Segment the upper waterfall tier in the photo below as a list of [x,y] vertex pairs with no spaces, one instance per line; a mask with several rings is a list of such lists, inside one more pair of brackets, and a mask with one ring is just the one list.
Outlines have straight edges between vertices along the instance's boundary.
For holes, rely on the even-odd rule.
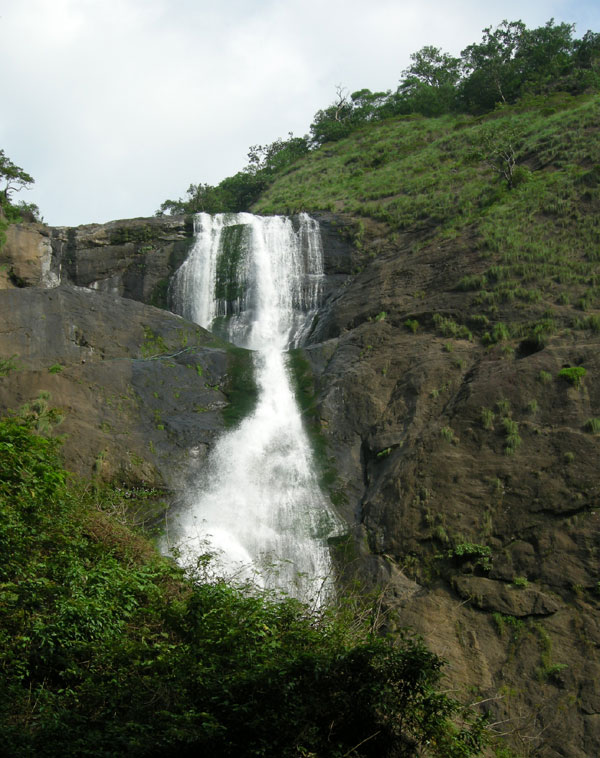
[[305,214],[298,216],[299,227],[295,229],[291,219],[279,216],[258,217],[248,213],[210,215],[202,212],[195,217],[196,239],[190,255],[175,276],[171,287],[174,309],[181,314],[239,346],[259,350],[269,345],[283,349],[301,344],[308,331],[321,300],[323,280],[323,255],[318,223]]

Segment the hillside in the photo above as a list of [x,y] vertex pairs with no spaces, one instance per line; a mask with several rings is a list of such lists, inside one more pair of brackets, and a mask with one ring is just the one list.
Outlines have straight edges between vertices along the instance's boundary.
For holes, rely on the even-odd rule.
[[[598,602],[600,413],[599,144],[600,98],[558,95],[545,101],[534,100],[481,117],[397,118],[366,127],[301,159],[272,185],[252,209],[262,213],[327,210],[355,247],[353,274],[325,305],[304,354],[313,368],[316,410],[312,419],[332,450],[338,477],[333,496],[345,517],[356,525],[354,546],[346,546],[345,559],[391,587],[400,626],[408,624],[420,631],[434,650],[449,659],[455,684],[472,688],[474,700],[484,700],[518,756],[588,756],[598,753]],[[491,148],[510,144],[516,159],[512,187],[490,167]]]
[[[291,355],[298,390],[328,492],[349,530],[334,546],[343,596],[385,590],[384,628],[394,640],[406,626],[420,633],[434,653],[447,660],[445,686],[490,716],[489,731],[505,738],[488,755],[584,758],[600,753],[599,579],[600,341],[600,96],[556,92],[479,115],[399,116],[373,121],[278,168],[252,208],[257,213],[313,212],[323,228],[327,295],[305,347]],[[192,590],[173,569],[155,561],[150,545],[115,527],[114,518],[147,523],[174,505],[190,458],[202,460],[225,425],[239,419],[253,399],[248,355],[167,311],[169,280],[189,249],[192,231],[189,218],[174,216],[65,229],[26,224],[9,227],[1,258],[0,402],[4,411],[21,408],[31,425],[47,412],[46,395],[32,405],[43,390],[64,415],[64,463],[88,479],[85,517],[50,473],[58,463],[7,421],[2,431],[43,462],[41,480],[31,490],[9,448],[1,449],[13,474],[1,505],[11,514],[11,486],[23,486],[25,509],[9,526],[18,560],[6,568],[3,599],[7,604],[6,670],[16,679],[1,708],[15,742],[26,740],[22,755],[38,754],[45,735],[77,727],[84,736],[90,712],[100,735],[116,706],[123,719],[110,727],[133,754],[148,755],[162,724],[167,747],[216,745],[227,756],[245,742],[231,713],[228,686],[253,710],[256,681],[278,705],[285,691],[289,709],[273,756],[294,740],[285,729],[305,729],[304,755],[386,754],[346,728],[354,720],[351,694],[365,682],[369,635],[333,643],[347,632],[324,624],[329,641],[309,661],[306,650],[325,643],[312,637],[303,617],[273,618],[271,606],[216,593],[218,602]],[[292,671],[310,696],[323,670],[348,715],[339,749],[328,744],[329,724],[314,708],[294,699],[284,684]],[[232,670],[222,690],[218,672],[243,660],[227,658],[227,635],[209,621],[228,613],[233,643],[259,663],[246,677]],[[195,680],[191,660],[205,651],[195,633],[199,618],[208,628],[209,662]],[[76,542],[43,569],[51,540],[70,542],[65,520],[72,523]],[[77,667],[70,669],[53,645],[63,623]],[[27,550],[27,529],[39,529],[45,540],[38,553]],[[269,725],[255,717],[256,752],[263,749]],[[38,656],[27,625],[31,619],[47,645]],[[374,706],[374,730],[385,724],[394,755],[393,729]],[[430,754],[452,754],[438,731]],[[103,595],[102,571],[116,581],[116,594]],[[439,660],[422,655],[433,685]],[[106,611],[107,648],[94,621]],[[295,706],[309,709],[302,725],[294,721]],[[121,615],[114,610],[121,597],[134,599]],[[43,523],[27,521],[35,500]],[[65,516],[52,525],[55,496]],[[114,488],[106,500],[95,496],[107,482]],[[174,695],[183,684],[186,694],[180,710]],[[212,703],[203,696],[204,675],[209,679]],[[89,575],[97,594],[81,591]],[[347,677],[348,688],[336,690],[336,677]],[[135,683],[135,699],[127,706],[130,681]],[[101,754],[111,755],[110,734]],[[408,756],[418,748],[402,742]],[[269,664],[270,649],[282,653]]]

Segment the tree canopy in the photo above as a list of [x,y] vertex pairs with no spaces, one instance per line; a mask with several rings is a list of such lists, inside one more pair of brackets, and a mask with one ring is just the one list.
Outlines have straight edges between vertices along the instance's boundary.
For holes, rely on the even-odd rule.
[[10,193],[24,189],[34,183],[34,179],[20,167],[13,163],[11,159],[6,156],[4,150],[0,149],[0,180],[3,185],[0,189],[0,203],[10,203]]

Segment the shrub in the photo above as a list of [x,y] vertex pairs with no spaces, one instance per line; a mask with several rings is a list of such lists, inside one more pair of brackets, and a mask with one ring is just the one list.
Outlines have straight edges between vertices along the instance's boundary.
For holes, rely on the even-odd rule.
[[6,376],[12,371],[18,370],[18,365],[15,359],[19,356],[14,355],[6,359],[0,359],[0,377]]
[[518,433],[518,423],[507,417],[504,417],[502,421],[506,436],[504,451],[506,455],[513,455],[523,442]]
[[442,316],[437,312],[433,317],[433,321],[436,328],[442,335],[449,336],[460,339],[472,340],[472,332],[465,326],[459,324],[453,320]]
[[585,429],[590,432],[594,434],[600,434],[600,418],[591,418],[586,421],[585,425]]
[[483,407],[481,409],[481,422],[484,429],[489,430],[493,430],[494,426],[493,424],[495,417],[494,412],[490,409]]
[[440,434],[445,441],[449,442],[454,443],[459,440],[455,437],[453,429],[451,427],[445,426],[440,429]]
[[467,561],[473,562],[477,566],[481,567],[485,571],[491,570],[491,547],[469,542],[464,542],[455,545],[452,549],[448,551],[447,556],[455,562],[461,564]]
[[560,370],[558,374],[560,378],[564,379],[576,387],[580,387],[583,379],[587,372],[585,368],[580,366],[574,367],[566,367]]

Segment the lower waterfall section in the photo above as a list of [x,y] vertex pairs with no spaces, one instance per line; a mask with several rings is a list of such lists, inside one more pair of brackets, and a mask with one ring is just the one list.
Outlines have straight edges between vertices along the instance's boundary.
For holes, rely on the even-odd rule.
[[239,426],[219,439],[179,513],[169,528],[169,550],[176,553],[182,565],[193,565],[201,554],[216,553],[216,567],[230,577],[252,580],[265,587],[279,588],[301,599],[317,603],[332,592],[332,573],[327,537],[338,532],[338,522],[318,484],[309,443],[291,385],[284,351],[301,343],[318,307],[323,273],[319,226],[305,214],[300,217],[298,229],[285,217],[258,217],[244,213],[212,216],[200,213],[196,220],[196,245],[174,279],[174,300],[177,311],[242,347],[253,349],[258,398],[256,408]]

